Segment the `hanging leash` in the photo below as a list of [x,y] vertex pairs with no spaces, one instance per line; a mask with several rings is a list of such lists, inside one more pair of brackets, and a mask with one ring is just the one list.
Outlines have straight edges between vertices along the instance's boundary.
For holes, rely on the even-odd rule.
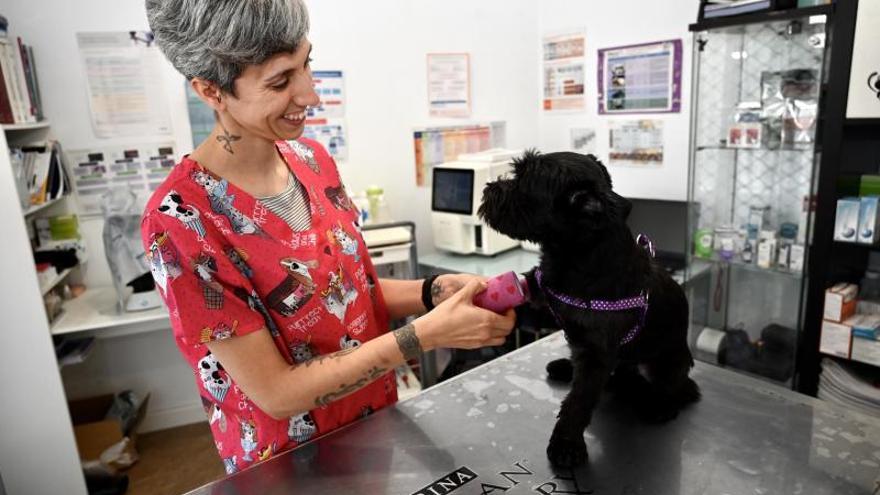
[[[612,312],[627,311],[636,309],[640,310],[640,318],[634,327],[628,331],[620,341],[620,345],[626,345],[636,338],[645,324],[649,303],[649,291],[644,291],[637,296],[615,300],[608,300],[596,299],[588,301],[565,294],[559,293],[549,287],[545,287],[542,281],[543,275],[539,267],[535,272],[537,284],[541,291],[564,304],[586,310],[601,312]],[[636,244],[648,252],[651,258],[655,258],[655,247],[649,237],[643,234],[639,234],[636,239]],[[560,327],[564,328],[563,321],[553,308],[552,304],[547,305]]]

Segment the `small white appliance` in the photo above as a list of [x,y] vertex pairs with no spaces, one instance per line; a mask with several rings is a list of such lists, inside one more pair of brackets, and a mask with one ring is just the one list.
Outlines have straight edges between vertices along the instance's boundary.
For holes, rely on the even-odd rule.
[[490,256],[519,246],[520,242],[501,234],[484,224],[477,214],[485,185],[512,171],[512,159],[521,155],[520,151],[493,149],[484,152],[460,155],[457,161],[446,163],[433,167],[432,178],[432,227],[435,246],[441,250],[462,254],[476,254]]

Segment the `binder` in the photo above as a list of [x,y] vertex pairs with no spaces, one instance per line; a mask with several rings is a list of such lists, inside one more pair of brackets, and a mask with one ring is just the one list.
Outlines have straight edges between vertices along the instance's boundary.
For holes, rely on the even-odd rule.
[[36,122],[36,115],[31,113],[30,97],[25,78],[24,70],[20,51],[16,46],[9,44],[6,48],[11,52],[11,56],[14,65],[13,76],[18,87],[18,91],[23,117],[23,122],[27,123]]
[[18,55],[20,59],[22,67],[22,74],[28,98],[26,100],[28,107],[29,115],[32,115],[34,121],[36,121],[38,113],[36,99],[35,88],[33,87],[32,72],[27,53],[26,48],[23,43],[21,37],[17,37]]
[[2,66],[5,86],[13,115],[13,119],[14,123],[19,123],[23,121],[22,108],[20,104],[20,100],[18,94],[18,88],[15,82],[14,73],[15,67],[10,55],[8,42],[4,40],[0,40],[0,63]]
[[0,60],[0,123],[7,124],[11,124],[15,122],[15,119],[12,110],[11,103],[9,98],[5,81],[5,77],[4,73],[5,69],[5,65]]

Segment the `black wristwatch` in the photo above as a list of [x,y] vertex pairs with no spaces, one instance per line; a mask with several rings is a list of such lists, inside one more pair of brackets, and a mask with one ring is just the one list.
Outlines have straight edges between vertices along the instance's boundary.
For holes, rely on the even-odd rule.
[[431,289],[434,282],[439,275],[433,275],[424,279],[422,286],[421,297],[423,304],[428,312],[435,308],[432,299]]

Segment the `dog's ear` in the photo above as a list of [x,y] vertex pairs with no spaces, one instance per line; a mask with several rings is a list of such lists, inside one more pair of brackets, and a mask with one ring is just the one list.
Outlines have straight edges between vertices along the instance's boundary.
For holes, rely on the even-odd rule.
[[514,159],[513,162],[514,171],[518,174],[526,167],[536,165],[540,162],[540,152],[533,148],[525,151],[523,155]]
[[569,194],[568,205],[571,211],[577,214],[597,214],[605,211],[605,205],[594,195],[586,191],[575,191]]
[[595,155],[590,154],[586,156],[588,156],[599,168],[603,173],[604,176],[607,181],[609,187],[613,186],[611,177],[607,169],[604,165]]

